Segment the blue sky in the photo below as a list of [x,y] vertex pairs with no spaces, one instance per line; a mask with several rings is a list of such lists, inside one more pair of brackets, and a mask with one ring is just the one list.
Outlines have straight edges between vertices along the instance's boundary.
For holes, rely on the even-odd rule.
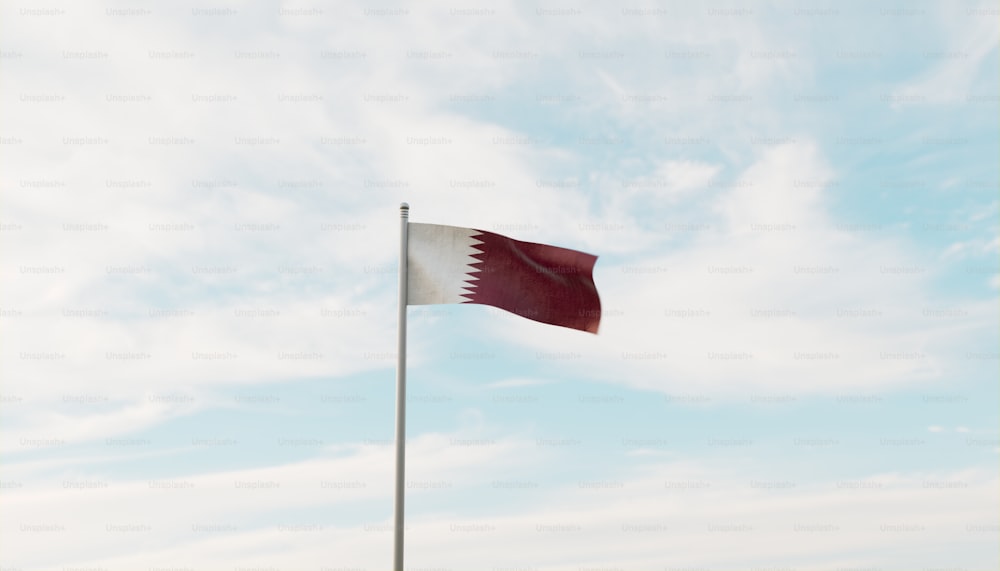
[[188,3],[8,2],[0,10],[0,276],[0,567],[7,569],[384,569],[390,564],[398,203],[408,201],[413,221],[471,227],[598,254],[595,276],[605,312],[599,336],[538,324],[483,306],[410,307],[406,563],[411,570],[992,569],[998,565],[998,340],[1000,133],[997,8],[989,3],[633,3],[612,7],[593,2],[538,4]]

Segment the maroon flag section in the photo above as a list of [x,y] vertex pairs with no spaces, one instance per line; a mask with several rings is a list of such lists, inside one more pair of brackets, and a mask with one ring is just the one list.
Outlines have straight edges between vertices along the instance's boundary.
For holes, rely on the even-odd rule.
[[408,304],[473,303],[493,306],[539,322],[597,333],[601,314],[600,300],[592,274],[597,256],[565,248],[516,240],[487,231],[437,225],[409,223],[408,278]]
[[539,322],[597,333],[601,314],[600,300],[592,275],[597,256],[565,248],[516,240],[490,232],[479,231],[472,237],[481,243],[472,247],[480,252],[472,257],[480,261],[471,265],[477,270],[471,275],[478,279],[469,293],[464,295],[468,302],[493,306]]

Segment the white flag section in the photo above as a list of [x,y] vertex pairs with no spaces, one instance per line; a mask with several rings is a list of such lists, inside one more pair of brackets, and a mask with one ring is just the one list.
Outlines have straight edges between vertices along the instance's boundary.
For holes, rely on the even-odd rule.
[[469,294],[469,285],[477,279],[469,275],[476,269],[471,265],[480,261],[472,256],[482,253],[475,247],[483,242],[472,237],[481,233],[477,230],[467,228],[410,222],[408,226],[409,237],[408,274],[408,305],[451,304],[468,302],[463,296]]

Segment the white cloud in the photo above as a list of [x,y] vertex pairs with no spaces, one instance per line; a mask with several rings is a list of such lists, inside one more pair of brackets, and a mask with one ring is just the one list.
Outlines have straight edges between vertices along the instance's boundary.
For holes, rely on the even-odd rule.
[[679,192],[689,191],[701,188],[709,184],[721,170],[719,166],[693,161],[666,161],[657,172],[668,182],[669,186]]
[[[294,533],[281,532],[280,525],[296,526],[318,521],[327,531],[339,529],[345,520],[357,525],[382,525],[391,491],[393,454],[390,446],[361,445],[334,449],[320,457],[290,464],[203,474],[183,474],[147,480],[122,480],[110,478],[100,464],[65,466],[41,476],[32,465],[13,464],[5,472],[5,487],[18,484],[5,499],[2,545],[6,564],[40,569],[98,559],[115,561],[124,538],[141,539],[135,546],[144,553],[129,561],[143,561],[146,566],[157,559],[157,552],[166,551],[176,555],[185,550],[194,567],[218,566],[217,557],[243,557],[234,553],[226,555],[228,544],[246,548],[245,540],[296,537]],[[471,481],[488,477],[494,466],[519,466],[536,456],[521,443],[507,439],[495,439],[490,446],[461,445],[461,440],[480,437],[476,432],[463,431],[448,434],[430,433],[409,439],[407,475],[409,503],[417,506],[422,495],[470,485]],[[53,535],[32,529],[31,525],[58,525],[63,531],[53,532],[63,547],[57,555],[45,547]],[[110,525],[144,526],[148,531],[112,533],[105,528]],[[119,560],[109,568],[130,568]],[[273,548],[280,551],[283,541],[275,541]],[[212,526],[224,528],[224,533],[213,532]],[[350,507],[364,505],[362,513]]]
[[643,389],[671,392],[696,388],[697,392],[735,394],[764,390],[794,393],[889,389],[939,380],[950,356],[960,350],[961,339],[971,340],[993,325],[996,307],[975,300],[947,302],[952,318],[929,319],[927,310],[943,305],[926,292],[935,269],[928,259],[894,239],[854,232],[829,216],[826,189],[835,176],[815,144],[803,142],[769,148],[715,202],[717,218],[692,232],[690,243],[675,251],[635,256],[616,267],[599,263],[595,271],[604,309],[613,315],[605,320],[600,335],[592,338],[515,323],[501,333],[508,340],[553,350],[573,348],[587,355],[578,368],[578,374],[616,380]]
[[552,380],[528,378],[512,378],[493,382],[486,385],[486,388],[502,389],[511,388],[516,388],[532,386],[539,386],[551,383]]
[[[503,441],[493,448],[448,446],[453,435],[425,435],[411,444],[410,482],[448,483],[440,489],[409,487],[407,564],[478,569],[520,565],[541,569],[602,565],[630,568],[783,564],[812,569],[857,564],[903,569],[917,563],[983,566],[995,561],[995,512],[998,484],[995,474],[974,470],[925,473],[877,473],[854,479],[803,483],[776,467],[748,472],[730,462],[707,464],[685,462],[649,464],[616,477],[547,490],[540,503],[514,490],[487,487],[489,496],[506,495],[514,505],[484,508],[483,485],[514,464],[529,469],[524,455],[538,456],[527,442]],[[388,512],[391,487],[390,450],[360,447],[348,455],[253,470],[143,482],[109,482],[106,489],[67,488],[103,481],[90,473],[31,485],[34,491],[16,490],[7,495],[2,542],[6,559],[12,565],[50,570],[69,564],[121,569],[151,566],[165,561],[200,568],[248,565],[309,566],[324,549],[336,551],[339,565],[375,568],[387,565],[391,540]],[[13,522],[61,526],[65,530],[48,534],[11,527]],[[430,508],[470,493],[480,499],[450,509]],[[53,552],[45,547],[53,534],[59,536],[60,550]],[[129,526],[148,526],[148,531],[114,531]],[[438,494],[434,504],[420,503],[425,494]],[[124,540],[133,545],[126,556],[119,547]],[[959,560],[950,546],[964,544]]]
[[976,92],[978,80],[990,55],[995,52],[1000,41],[1000,33],[991,17],[973,17],[971,8],[954,5],[943,4],[936,7],[938,11],[936,21],[940,22],[949,43],[944,49],[923,48],[922,54],[933,62],[928,69],[909,81],[897,87],[894,94],[901,98],[891,106],[895,108],[924,104],[948,104],[965,103],[968,96],[986,96],[994,94]]

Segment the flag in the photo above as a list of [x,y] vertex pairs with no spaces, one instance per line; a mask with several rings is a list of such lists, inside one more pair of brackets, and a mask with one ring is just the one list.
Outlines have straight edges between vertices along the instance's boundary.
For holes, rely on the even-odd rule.
[[560,247],[516,240],[498,234],[475,229],[409,222],[407,256],[407,305],[468,303],[490,305],[539,322],[597,333],[601,314],[600,299],[591,273],[598,256]]

